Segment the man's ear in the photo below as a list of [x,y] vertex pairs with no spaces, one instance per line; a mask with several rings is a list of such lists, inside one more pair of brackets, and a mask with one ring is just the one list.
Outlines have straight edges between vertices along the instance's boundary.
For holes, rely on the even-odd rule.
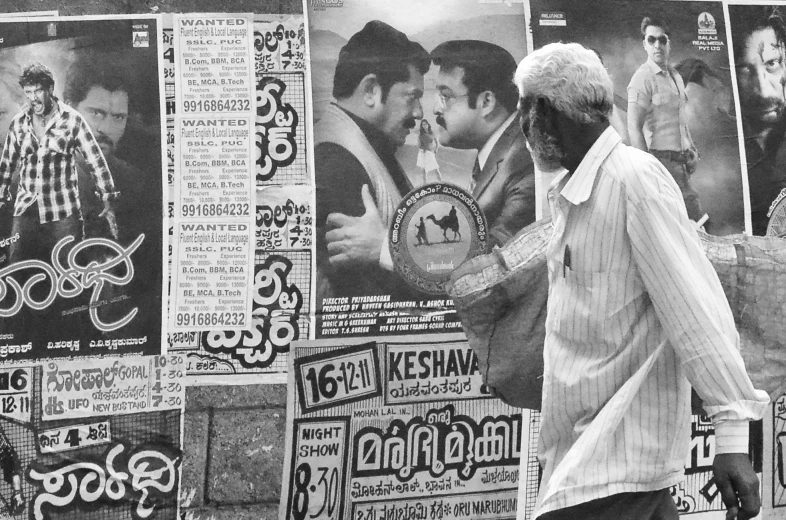
[[478,95],[476,102],[476,107],[481,109],[481,113],[483,117],[486,117],[492,113],[497,106],[495,94],[491,91],[484,91]]
[[377,103],[381,102],[382,94],[382,89],[378,82],[376,74],[368,74],[362,78],[357,88],[362,92],[364,104],[372,109]]

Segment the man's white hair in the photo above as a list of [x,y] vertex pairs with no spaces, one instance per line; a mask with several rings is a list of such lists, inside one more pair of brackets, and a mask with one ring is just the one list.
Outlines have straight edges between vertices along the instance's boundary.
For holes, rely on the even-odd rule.
[[522,99],[526,99],[532,102],[539,98],[546,98],[557,110],[578,123],[607,122],[613,108],[613,83],[597,53],[576,43],[551,43],[526,56],[519,64],[514,79]]

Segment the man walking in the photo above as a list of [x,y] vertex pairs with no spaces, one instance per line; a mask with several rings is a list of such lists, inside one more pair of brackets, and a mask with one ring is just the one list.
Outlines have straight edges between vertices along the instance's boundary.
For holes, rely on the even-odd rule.
[[765,392],[754,389],[739,352],[739,336],[721,284],[687,215],[679,186],[663,165],[648,154],[626,145],[609,123],[613,102],[612,81],[595,52],[575,44],[550,44],[525,57],[516,72],[522,127],[537,166],[547,171],[566,168],[552,183],[548,196],[554,228],[547,250],[549,291],[544,358],[542,419],[538,449],[543,475],[535,518],[543,520],[605,519],[678,520],[678,513],[668,489],[684,479],[684,463],[689,449],[690,391],[695,387],[716,430],[716,454],[713,466],[715,481],[730,515],[742,520],[752,518],[760,509],[758,480],[747,454],[749,421],[761,419],[770,400]]

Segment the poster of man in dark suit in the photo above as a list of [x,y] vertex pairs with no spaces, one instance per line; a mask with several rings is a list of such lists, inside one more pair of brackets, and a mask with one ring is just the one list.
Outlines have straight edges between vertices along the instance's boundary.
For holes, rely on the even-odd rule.
[[[399,5],[394,9],[370,0],[348,0],[339,5],[312,7],[309,14],[315,131],[317,296],[318,338],[323,331],[319,320],[334,321],[343,305],[382,304],[375,309],[394,309],[397,314],[416,315],[432,310],[445,315],[446,331],[459,327],[450,300],[411,289],[393,266],[387,240],[395,209],[408,192],[423,184],[423,169],[417,165],[419,121],[428,120],[440,144],[436,158],[443,183],[461,187],[475,197],[488,222],[490,245],[502,245],[519,230],[534,220],[534,173],[515,117],[517,97],[511,81],[516,64],[526,55],[524,4],[480,3],[470,0],[447,0],[431,3],[412,3],[414,11]],[[437,218],[425,220],[426,236],[444,236]],[[384,320],[366,316],[374,322],[365,330],[348,335],[376,335]],[[455,90],[449,94],[439,72],[456,75]],[[431,242],[417,250],[425,256],[430,248],[442,247]],[[373,54],[378,68],[368,68]],[[434,306],[425,306],[430,301],[442,302]],[[348,179],[348,172],[359,172]],[[353,77],[352,85],[343,85]]]

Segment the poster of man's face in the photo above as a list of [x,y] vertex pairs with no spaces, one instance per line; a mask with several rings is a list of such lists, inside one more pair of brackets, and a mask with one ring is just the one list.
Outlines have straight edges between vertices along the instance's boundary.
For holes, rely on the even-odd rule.
[[[704,229],[715,236],[745,232],[744,188],[740,167],[740,152],[734,108],[724,13],[722,2],[626,2],[615,0],[594,0],[583,2],[532,0],[531,5],[531,23],[534,49],[555,41],[575,41],[597,52],[614,81],[615,105],[611,123],[626,143],[645,149],[657,157],[672,174],[682,190],[689,216],[698,222],[705,214]],[[638,109],[640,117],[630,117]]]
[[[334,75],[340,49],[371,20],[379,20],[402,32],[410,39],[420,44],[429,53],[443,43],[458,40],[475,40],[499,46],[510,53],[516,64],[525,57],[527,46],[523,2],[480,2],[476,0],[454,0],[378,2],[373,0],[345,0],[337,8],[326,2],[324,8],[315,7],[319,2],[312,3],[309,20],[314,111],[314,121],[318,122],[324,110],[333,100]],[[481,115],[467,95],[467,87],[463,81],[464,72],[461,67],[443,70],[433,62],[421,80],[416,72],[414,81],[422,81],[423,95],[398,117],[401,143],[397,156],[408,175],[416,185],[422,182],[422,173],[416,164],[420,120],[426,120],[442,146],[447,147],[438,155],[443,178],[464,186],[468,184],[476,150],[468,148],[472,143],[473,124]],[[396,118],[395,107],[391,106],[385,115],[393,123]],[[440,91],[447,96],[439,97]]]
[[786,123],[784,111],[786,107],[786,95],[784,89],[786,82],[786,23],[785,19],[786,5],[749,4],[743,5],[729,5],[729,25],[732,33],[734,67],[743,132],[752,229],[754,235],[782,235],[785,229],[776,229],[769,223],[783,220],[776,214],[784,211],[776,209],[777,203],[786,196],[786,153],[783,146]]
[[[525,172],[511,169],[502,159],[516,153],[527,158],[516,162],[523,169],[531,166],[520,128],[514,122],[518,97],[512,78],[517,64],[527,53],[524,3],[497,3],[462,0],[376,2],[372,0],[346,0],[342,2],[309,2],[309,17],[315,153],[317,249],[317,334],[369,335],[412,332],[411,323],[420,327],[419,316],[390,328],[377,314],[386,308],[407,316],[430,311],[445,315],[444,329],[422,322],[426,331],[447,332],[460,326],[446,294],[426,294],[407,268],[386,266],[381,241],[389,232],[396,207],[413,188],[436,182],[461,188],[478,201],[497,245],[526,225],[523,215],[531,207],[534,221],[534,196],[510,209],[507,187],[522,182]],[[421,225],[419,256],[438,259],[437,249],[453,246],[437,214]],[[357,235],[349,228],[372,229],[364,224],[356,227],[359,217],[379,214],[374,231],[379,240],[372,248],[342,239]],[[344,327],[331,331],[318,320],[338,324],[342,300],[359,305],[344,317],[353,322],[364,310],[373,310],[364,328]],[[496,132],[482,157],[489,165],[486,172],[479,166],[473,178],[477,157]],[[514,215],[510,222],[495,225],[500,215]]]
[[[4,150],[4,198],[0,216],[0,243],[6,246],[0,255],[0,277],[7,288],[0,300],[3,346],[32,345],[22,359],[132,352],[160,353],[161,315],[163,201],[158,21],[153,17],[108,17],[104,19],[43,19],[0,22],[0,133]],[[36,278],[42,280],[21,291],[14,288]],[[73,284],[60,283],[59,278],[72,271]],[[30,130],[41,121],[43,130],[37,133]],[[35,161],[33,155],[47,156],[43,162]],[[71,345],[63,351],[56,345]]]

